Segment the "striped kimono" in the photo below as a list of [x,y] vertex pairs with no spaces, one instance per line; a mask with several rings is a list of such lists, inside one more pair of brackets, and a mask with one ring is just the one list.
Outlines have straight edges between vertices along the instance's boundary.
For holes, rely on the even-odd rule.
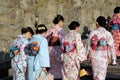
[[87,53],[89,56],[89,60],[90,60],[92,65],[93,75],[94,80],[105,80],[106,76],[107,69],[108,63],[108,61],[110,57],[114,51],[113,41],[111,40],[110,40],[108,31],[101,27],[99,28],[98,28],[90,33],[88,40],[87,49],[86,48],[87,52]]
[[28,44],[28,40],[22,35],[20,35],[13,41],[12,46],[17,46],[19,50],[19,52],[17,56],[11,59],[11,64],[13,72],[13,80],[26,80],[25,77],[24,68],[26,68],[26,56],[24,51],[24,47]]

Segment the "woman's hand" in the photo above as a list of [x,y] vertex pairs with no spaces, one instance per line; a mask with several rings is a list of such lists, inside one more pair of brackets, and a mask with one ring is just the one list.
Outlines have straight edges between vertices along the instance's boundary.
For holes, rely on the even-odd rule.
[[42,71],[47,71],[45,67],[44,68],[43,66]]
[[111,62],[111,59],[108,59],[108,64],[112,63]]
[[110,55],[109,57],[108,55],[108,64],[110,64],[112,60]]
[[26,67],[23,68],[24,73],[26,73]]

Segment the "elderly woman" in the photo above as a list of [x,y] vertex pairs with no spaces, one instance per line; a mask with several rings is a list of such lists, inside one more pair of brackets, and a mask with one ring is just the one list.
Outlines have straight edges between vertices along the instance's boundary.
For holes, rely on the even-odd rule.
[[105,80],[106,77],[107,67],[110,60],[110,56],[114,50],[112,43],[113,40],[110,40],[109,36],[109,32],[104,28],[106,25],[106,20],[103,16],[99,16],[96,21],[96,26],[97,28],[93,31],[91,32],[88,39],[87,50],[87,54],[89,55],[89,59],[92,65],[93,77],[94,80]]
[[69,27],[70,31],[63,39],[62,41],[63,57],[63,80],[78,80],[79,78],[80,63],[85,60],[86,60],[86,55],[85,50],[83,46],[83,44],[81,40],[81,35],[77,32],[79,32],[79,28],[80,24],[76,21],[72,21],[68,27]]

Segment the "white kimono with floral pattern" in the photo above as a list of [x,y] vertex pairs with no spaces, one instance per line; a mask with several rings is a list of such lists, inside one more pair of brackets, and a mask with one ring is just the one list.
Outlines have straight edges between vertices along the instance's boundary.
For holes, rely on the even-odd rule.
[[11,64],[13,72],[13,80],[26,80],[25,78],[24,67],[25,69],[27,65],[26,62],[26,56],[24,50],[24,48],[28,43],[27,37],[26,39],[23,35],[20,35],[13,41],[12,46],[17,46],[19,48],[19,52],[17,56],[11,59]]
[[70,33],[68,33],[62,41],[63,45],[62,46],[63,51],[64,49],[64,43],[69,43],[67,44],[75,45],[75,46],[74,50],[70,48],[73,47],[69,45],[66,49],[67,51],[68,52],[64,52],[63,57],[63,78],[64,76],[63,80],[78,80],[79,78],[80,63],[81,62],[85,60],[86,60],[86,55],[85,50],[83,46],[83,44],[81,40],[81,35],[73,30],[71,30]]
[[89,60],[90,60],[92,65],[93,75],[94,80],[105,80],[106,76],[107,69],[108,63],[108,56],[109,58],[111,54],[112,56],[112,52],[114,52],[114,49],[112,45],[113,45],[113,41],[111,40],[110,39],[108,33],[108,31],[101,27],[99,28],[98,28],[90,33],[87,46],[87,53],[89,56]]

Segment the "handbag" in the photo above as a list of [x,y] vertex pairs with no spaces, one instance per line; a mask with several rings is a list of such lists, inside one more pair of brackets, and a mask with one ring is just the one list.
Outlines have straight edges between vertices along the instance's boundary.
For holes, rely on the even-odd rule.
[[80,71],[80,75],[79,73],[80,77],[86,76],[84,75],[88,75],[88,73],[85,69],[81,69]]
[[35,80],[54,80],[54,76],[49,73],[47,71],[43,71],[46,73],[46,76],[42,76],[41,74],[42,72],[41,70],[39,77]]
[[88,68],[90,69],[84,69],[84,68],[80,70],[79,75],[81,77],[85,76],[89,76],[94,75],[92,73],[92,69]]

